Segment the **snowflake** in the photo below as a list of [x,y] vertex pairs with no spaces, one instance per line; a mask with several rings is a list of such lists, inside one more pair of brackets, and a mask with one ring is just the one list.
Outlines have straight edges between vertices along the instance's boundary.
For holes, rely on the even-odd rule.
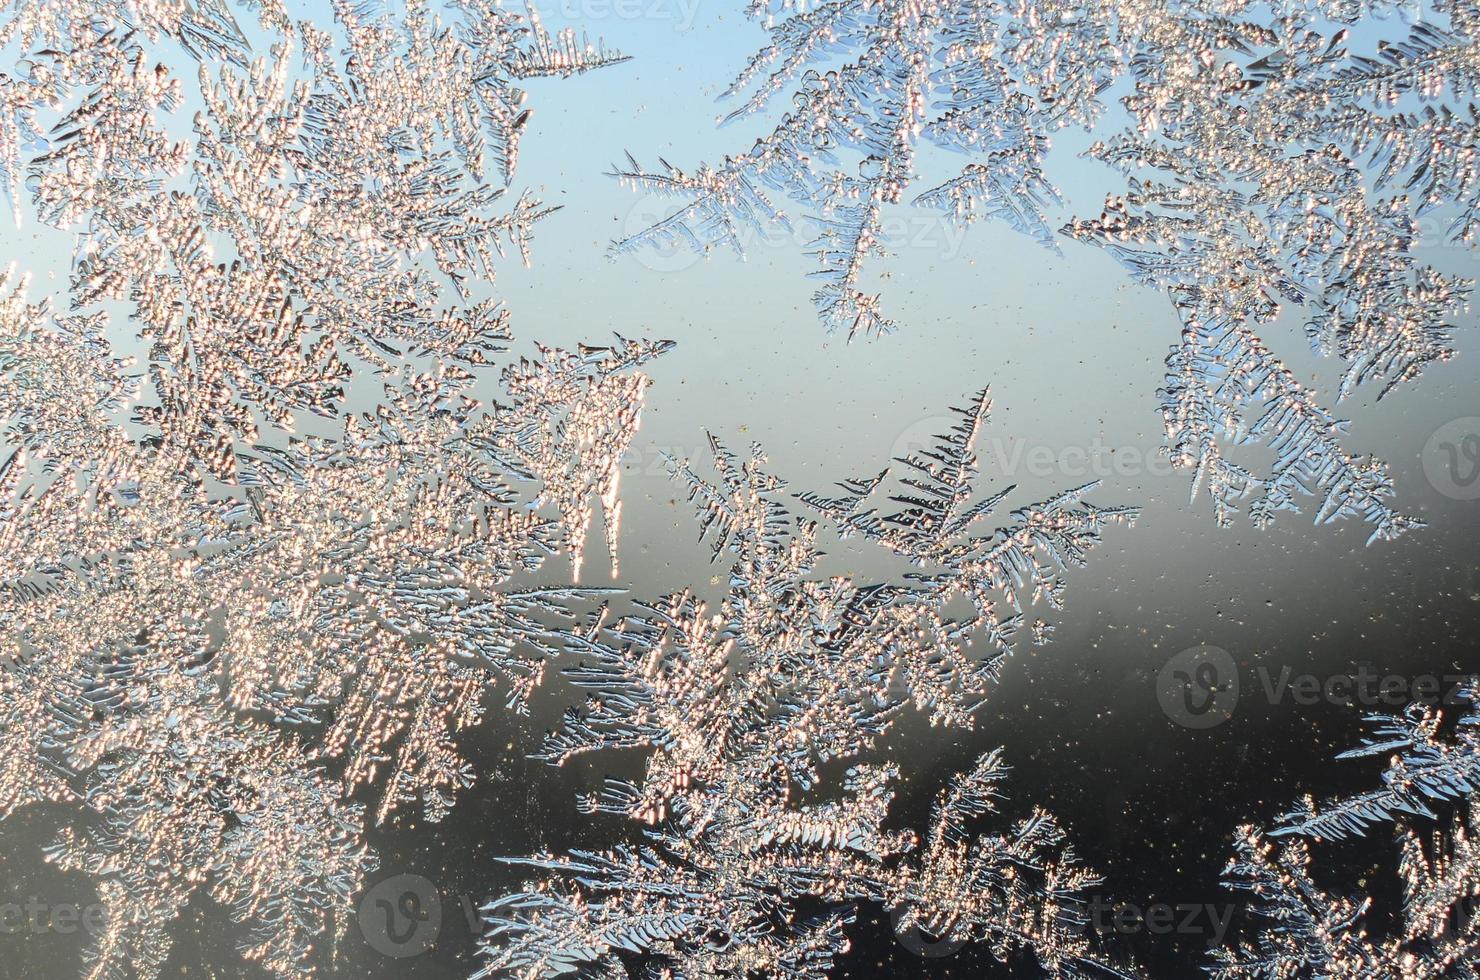
[[597,613],[570,643],[582,663],[563,672],[591,692],[584,710],[571,709],[541,755],[557,765],[592,751],[639,747],[649,751],[641,783],[612,779],[582,807],[626,816],[647,826],[646,843],[520,861],[551,873],[548,880],[489,905],[485,975],[540,977],[592,970],[619,976],[627,954],[641,957],[652,975],[761,975],[821,977],[847,945],[844,929],[859,902],[877,902],[899,913],[901,928],[920,928],[947,941],[981,940],[1000,959],[1027,950],[1057,976],[1123,975],[1088,943],[1080,897],[1099,880],[1081,868],[1052,817],[1040,810],[991,835],[971,836],[970,821],[996,811],[1006,767],[1000,752],[989,753],[941,795],[922,848],[913,834],[883,830],[898,770],[891,765],[853,762],[840,784],[829,766],[867,752],[912,702],[939,724],[966,728],[995,680],[1029,602],[1059,603],[1064,587],[1058,568],[1081,564],[1107,525],[1134,519],[1129,508],[1099,508],[1082,500],[1086,486],[1020,509],[995,531],[981,529],[1006,492],[974,502],[977,462],[972,447],[990,406],[984,391],[930,447],[900,461],[906,472],[882,512],[873,503],[888,474],[843,483],[843,497],[797,496],[843,537],[860,535],[919,569],[894,582],[858,583],[846,576],[818,577],[818,525],[793,513],[758,450],[743,460],[712,439],[716,483],[675,459],[673,474],[687,488],[716,557],[732,555],[728,592],[717,610],[681,591],[615,621]]
[[[342,934],[351,900],[375,861],[363,842],[367,795],[377,823],[411,802],[437,821],[475,774],[458,752],[457,734],[481,719],[492,683],[501,678],[517,711],[558,649],[549,638],[600,590],[517,582],[562,555],[576,577],[599,513],[614,562],[619,462],[637,427],[648,381],[638,368],[670,345],[628,340],[510,360],[508,312],[470,294],[509,247],[525,256],[532,225],[550,211],[528,195],[505,201],[527,112],[518,79],[577,73],[622,59],[490,3],[464,2],[447,26],[414,2],[399,20],[340,3],[332,30],[294,21],[265,4],[256,33],[241,29],[223,5],[43,2],[8,5],[0,38],[27,53],[25,79],[7,79],[0,142],[11,190],[23,150],[36,214],[78,237],[67,315],[26,299],[24,279],[0,279],[0,621],[6,625],[0,686],[0,817],[35,803],[70,802],[77,817],[49,853],[59,866],[94,878],[107,918],[89,954],[89,977],[158,976],[170,952],[170,923],[198,891],[225,905],[248,932],[242,953],[279,977],[310,974],[322,937]],[[147,354],[144,369],[113,353],[109,324],[122,316]],[[170,64],[182,54],[198,61],[199,88],[188,99]],[[351,411],[350,383],[369,385],[374,408]],[[171,117],[189,102],[200,103],[186,137]],[[251,38],[266,33],[271,50],[254,57]]]
[[[1309,494],[1320,498],[1316,521],[1353,517],[1372,525],[1372,538],[1391,538],[1420,523],[1392,509],[1386,465],[1341,449],[1343,427],[1254,331],[1290,304],[1309,310],[1306,331],[1315,350],[1346,362],[1337,397],[1376,381],[1384,394],[1452,354],[1450,334],[1472,286],[1416,259],[1420,222],[1448,215],[1450,239],[1472,244],[1480,219],[1479,117],[1471,104],[1480,83],[1480,8],[1471,0],[1441,0],[1398,42],[1382,44],[1374,57],[1348,53],[1345,28],[1397,10],[1391,2],[1206,2],[1077,4],[1056,0],[835,0],[812,5],[753,0],[748,10],[772,37],[724,94],[741,100],[727,124],[785,100],[788,109],[771,132],[714,167],[644,169],[632,158],[613,175],[645,192],[680,199],[676,213],[613,244],[613,255],[651,246],[744,251],[746,235],[791,220],[771,198],[778,194],[799,202],[817,231],[816,305],[824,325],[856,335],[882,333],[895,325],[861,282],[869,258],[886,251],[885,218],[934,164],[927,150],[947,150],[972,159],[954,176],[916,193],[911,202],[957,222],[998,218],[1057,252],[1046,208],[1063,202],[1043,172],[1052,133],[1072,126],[1098,132],[1114,123],[1101,98],[1115,84],[1132,87],[1121,102],[1133,128],[1095,144],[1089,154],[1124,173],[1129,184],[1096,219],[1071,221],[1061,233],[1109,250],[1136,280],[1167,292],[1185,329],[1170,358],[1162,405],[1170,459],[1194,471],[1193,496],[1205,487],[1221,524],[1251,495],[1250,517],[1262,526]],[[1226,457],[1227,449],[1255,443],[1275,451],[1266,476]]]
[[[1311,799],[1283,817],[1271,836],[1298,838],[1278,847],[1252,826],[1240,827],[1225,876],[1232,886],[1256,896],[1251,910],[1262,922],[1252,941],[1216,950],[1209,974],[1222,980],[1310,976],[1403,980],[1426,978],[1474,978],[1480,957],[1480,922],[1469,903],[1480,891],[1480,811],[1476,810],[1480,747],[1475,735],[1480,719],[1472,691],[1453,740],[1440,736],[1441,713],[1418,704],[1396,718],[1373,716],[1379,731],[1342,758],[1392,753],[1382,789],[1331,801],[1319,810]],[[1403,923],[1397,935],[1373,940],[1362,925],[1372,898],[1328,894],[1312,878],[1310,840],[1325,841],[1365,834],[1372,824],[1398,822],[1399,874],[1403,888]],[[1469,818],[1455,815],[1446,833],[1423,834],[1412,824],[1415,818],[1435,819],[1431,803],[1465,803]]]

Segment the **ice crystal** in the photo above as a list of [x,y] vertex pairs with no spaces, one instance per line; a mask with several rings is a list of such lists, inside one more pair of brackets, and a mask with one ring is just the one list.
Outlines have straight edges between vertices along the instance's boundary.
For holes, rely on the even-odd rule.
[[[235,445],[257,443],[263,424],[293,432],[297,415],[332,415],[350,375],[349,357],[374,365],[419,352],[478,364],[504,333],[501,317],[492,307],[440,310],[438,273],[459,288],[468,275],[491,280],[494,260],[508,246],[525,255],[532,224],[550,212],[526,194],[501,211],[527,109],[515,79],[608,64],[615,56],[553,51],[543,29],[526,49],[522,20],[496,6],[468,3],[456,29],[442,26],[415,3],[402,22],[363,19],[355,6],[335,5],[344,41],[308,23],[285,27],[268,54],[243,67],[235,59],[199,65],[200,109],[194,116],[192,142],[171,139],[163,115],[182,104],[181,84],[127,36],[97,36],[83,69],[57,57],[36,63],[87,93],[55,126],[50,148],[30,165],[37,210],[51,224],[83,227],[74,285],[78,304],[124,300],[149,347],[150,379],[158,404],[141,409],[141,420],[159,429],[159,437],[220,480],[237,480]],[[308,63],[308,77],[291,76],[295,46]],[[213,259],[223,239],[234,259],[227,264]]]
[[[373,860],[362,841],[367,797],[376,822],[415,802],[435,821],[473,778],[456,736],[480,717],[496,680],[519,709],[556,648],[549,637],[594,590],[521,582],[560,555],[574,580],[600,512],[609,552],[617,541],[617,465],[635,431],[648,379],[636,368],[668,345],[629,340],[511,360],[507,311],[472,294],[507,248],[525,254],[532,225],[550,211],[528,195],[505,201],[527,112],[519,79],[576,73],[621,59],[564,33],[553,39],[534,16],[471,0],[446,25],[415,2],[397,19],[361,5],[335,4],[333,24],[297,22],[265,3],[256,28],[241,28],[225,5],[37,0],[0,9],[0,41],[22,51],[22,75],[5,78],[0,141],[10,191],[23,167],[37,216],[78,236],[67,315],[26,299],[23,279],[0,280],[0,653],[0,816],[48,800],[78,805],[50,855],[61,867],[93,876],[108,915],[89,955],[90,977],[158,976],[170,952],[169,923],[198,891],[227,906],[248,931],[242,953],[279,977],[310,974],[320,942],[343,931],[346,910]],[[183,53],[200,79],[188,95],[174,69]],[[113,350],[138,343],[147,355],[143,370]]]
[[[1336,393],[1343,398],[1365,381],[1380,383],[1379,397],[1450,355],[1449,334],[1468,297],[1470,283],[1419,263],[1414,254],[1420,220],[1429,212],[1456,212],[1454,234],[1470,242],[1476,217],[1473,139],[1432,106],[1418,114],[1390,111],[1404,99],[1472,98],[1480,76],[1474,41],[1480,15],[1472,3],[1446,4],[1450,31],[1423,22],[1376,60],[1348,55],[1345,30],[1321,34],[1299,13],[1265,24],[1193,16],[1152,20],[1142,25],[1148,37],[1132,67],[1136,93],[1125,100],[1137,128],[1095,145],[1091,154],[1127,172],[1131,190],[1109,200],[1100,218],[1070,224],[1068,234],[1109,248],[1137,280],[1168,291],[1184,324],[1181,342],[1169,359],[1162,411],[1173,461],[1195,469],[1193,493],[1205,486],[1221,523],[1251,493],[1250,516],[1264,525],[1280,510],[1295,510],[1300,494],[1319,495],[1318,522],[1352,515],[1370,524],[1373,538],[1392,538],[1417,522],[1390,507],[1391,481],[1382,462],[1345,453],[1337,438],[1343,427],[1254,332],[1289,302],[1308,310],[1306,331],[1314,347],[1347,363]],[[1268,476],[1260,476],[1226,458],[1227,447],[1253,442],[1269,445],[1277,455]],[[1361,12],[1329,10],[1326,15],[1352,21]]]
[[1370,938],[1363,923],[1372,899],[1328,894],[1311,878],[1310,846],[1301,840],[1278,848],[1249,826],[1240,830],[1234,858],[1225,872],[1233,885],[1257,896],[1252,911],[1263,921],[1254,940],[1217,950],[1210,975],[1221,980],[1258,980],[1299,976],[1348,977],[1364,980],[1470,980],[1476,976],[1476,961],[1480,956],[1480,928],[1464,903],[1480,892],[1480,854],[1472,840],[1480,825],[1473,816],[1468,826],[1456,819],[1446,840],[1436,834],[1427,844],[1410,828],[1400,834],[1406,920],[1399,936]]
[[1355,748],[1344,753],[1338,758],[1358,758],[1391,753],[1381,789],[1331,802],[1320,810],[1309,800],[1283,817],[1281,833],[1305,835],[1324,840],[1336,840],[1365,833],[1369,826],[1401,817],[1436,817],[1431,805],[1463,800],[1480,789],[1480,706],[1472,690],[1461,693],[1460,702],[1464,708],[1451,739],[1442,735],[1443,712],[1421,704],[1411,705],[1402,715],[1370,715],[1375,732]]
[[[343,928],[329,920],[349,899],[372,862],[360,840],[361,812],[301,742],[256,719],[232,712],[222,695],[227,659],[199,618],[190,558],[169,552],[188,548],[190,536],[214,510],[156,472],[117,475],[103,488],[64,474],[34,489],[18,489],[34,472],[12,462],[7,471],[0,617],[6,624],[6,669],[0,676],[0,735],[6,760],[0,768],[0,815],[35,801],[80,801],[81,827],[64,829],[51,855],[62,867],[94,875],[107,922],[90,953],[89,977],[156,976],[169,951],[168,923],[202,887],[250,925],[252,938],[244,952],[278,975],[295,974],[320,936]],[[177,517],[182,524],[162,526],[164,517]]]
[[1030,951],[1053,976],[1115,974],[1087,941],[1079,898],[1098,881],[1081,867],[1051,817],[1040,810],[991,834],[972,836],[968,824],[997,809],[1005,766],[1000,752],[991,752],[940,796],[922,848],[912,833],[885,830],[896,767],[860,760],[912,702],[938,723],[965,727],[989,690],[1030,602],[1059,603],[1062,565],[1080,565],[1107,525],[1134,518],[1128,508],[1099,508],[1082,500],[1088,486],[1021,509],[995,531],[982,528],[1007,491],[976,501],[974,442],[990,406],[983,391],[930,447],[901,460],[906,475],[883,504],[877,496],[888,475],[844,482],[842,496],[798,495],[841,536],[860,535],[919,568],[894,582],[859,583],[846,576],[819,577],[818,524],[795,513],[758,450],[741,459],[712,438],[714,482],[675,459],[674,476],[686,487],[717,558],[731,556],[728,593],[715,609],[688,592],[675,593],[612,622],[599,613],[571,641],[581,662],[563,672],[591,695],[546,742],[542,757],[559,765],[591,751],[639,747],[649,751],[641,782],[611,779],[582,808],[622,815],[647,826],[644,843],[522,860],[548,873],[546,881],[488,905],[487,975],[541,977],[590,971],[620,974],[627,955],[639,956],[653,974],[822,977],[847,944],[844,929],[859,902],[878,903],[899,913],[901,925],[949,940],[981,940],[999,958]]
[[[1110,250],[1136,280],[1166,291],[1185,329],[1171,357],[1162,404],[1171,459],[1194,470],[1193,494],[1206,487],[1221,523],[1251,494],[1250,515],[1262,525],[1310,493],[1321,498],[1316,520],[1357,517],[1379,538],[1391,538],[1417,523],[1392,509],[1385,465],[1340,448],[1342,426],[1255,332],[1289,304],[1307,310],[1306,331],[1316,349],[1345,361],[1338,397],[1370,380],[1386,392],[1453,353],[1448,336],[1469,295],[1470,283],[1420,263],[1415,254],[1422,222],[1446,220],[1452,241],[1473,243],[1480,216],[1474,99],[1480,80],[1480,9],[1470,0],[1442,0],[1400,38],[1367,55],[1348,51],[1347,29],[1394,12],[1391,3],[1285,3],[1120,0],[1107,4],[963,0],[773,3],[757,0],[748,7],[772,37],[725,93],[740,103],[724,120],[733,123],[784,99],[788,110],[771,132],[714,167],[643,169],[632,157],[614,175],[646,192],[680,199],[676,213],[613,244],[614,255],[653,245],[743,251],[747,231],[790,220],[771,196],[795,199],[818,230],[815,303],[825,324],[854,336],[892,327],[879,298],[860,286],[868,259],[885,251],[885,215],[934,167],[926,150],[949,150],[971,158],[957,175],[916,193],[912,201],[957,222],[996,217],[1057,251],[1047,209],[1060,199],[1043,170],[1053,132],[1073,126],[1100,132],[1129,115],[1134,126],[1095,144],[1090,154],[1125,173],[1130,189],[1110,196],[1099,218],[1069,222],[1063,234]],[[1277,456],[1266,477],[1226,457],[1229,446],[1269,445]],[[1121,113],[1105,111],[1104,98],[1112,86],[1129,87]]]
[[[1225,875],[1233,887],[1253,893],[1256,901],[1251,910],[1262,921],[1252,940],[1217,950],[1210,973],[1221,980],[1310,976],[1406,980],[1422,978],[1474,978],[1480,957],[1480,917],[1475,917],[1472,902],[1480,893],[1480,823],[1475,726],[1480,720],[1472,693],[1453,740],[1440,736],[1441,712],[1417,704],[1399,717],[1373,716],[1379,731],[1343,758],[1393,753],[1380,790],[1330,801],[1319,808],[1309,799],[1282,819],[1269,836],[1249,826],[1240,827]],[[1389,937],[1370,938],[1364,923],[1372,898],[1329,894],[1312,879],[1311,841],[1327,841],[1366,833],[1374,824],[1398,823],[1399,872],[1404,896],[1402,928]],[[1446,833],[1421,833],[1414,820],[1437,818],[1433,804],[1464,804],[1469,816],[1454,815]],[[1267,837],[1295,838],[1277,846]]]

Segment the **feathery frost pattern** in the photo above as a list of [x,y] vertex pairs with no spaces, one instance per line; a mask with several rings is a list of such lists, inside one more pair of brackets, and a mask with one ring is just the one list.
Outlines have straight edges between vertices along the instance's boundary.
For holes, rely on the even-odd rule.
[[1361,745],[1338,756],[1343,759],[1389,755],[1389,765],[1382,778],[1384,788],[1317,808],[1311,801],[1283,817],[1281,833],[1301,834],[1322,840],[1336,840],[1365,833],[1370,826],[1406,817],[1437,818],[1433,805],[1460,803],[1480,791],[1480,707],[1472,691],[1466,693],[1464,711],[1458,718],[1451,738],[1442,732],[1443,713],[1419,704],[1396,716],[1374,715],[1368,718],[1376,730]]
[[[1093,5],[1047,0],[836,0],[814,4],[753,0],[747,9],[771,35],[725,94],[736,105],[723,122],[739,122],[778,104],[786,110],[770,133],[712,167],[643,169],[632,156],[613,175],[648,193],[677,198],[676,213],[612,245],[613,255],[656,245],[743,252],[747,233],[790,221],[778,199],[795,200],[816,232],[816,305],[824,325],[858,336],[894,327],[880,297],[862,286],[869,261],[884,252],[887,209],[906,203],[940,211],[944,221],[999,219],[1057,252],[1049,210],[1063,203],[1044,171],[1053,133],[1072,126],[1098,133],[1128,115],[1133,126],[1096,143],[1089,153],[1123,175],[1128,189],[1109,196],[1100,217],[1064,224],[1062,235],[1107,249],[1136,280],[1166,292],[1183,327],[1161,396],[1170,459],[1194,472],[1193,494],[1205,489],[1222,524],[1246,497],[1251,518],[1261,525],[1313,494],[1318,522],[1353,517],[1369,524],[1372,538],[1392,538],[1418,522],[1394,510],[1385,465],[1341,448],[1342,426],[1259,336],[1288,307],[1302,311],[1310,344],[1346,365],[1335,394],[1342,399],[1369,381],[1384,395],[1453,353],[1449,335],[1467,304],[1472,283],[1422,264],[1414,252],[1422,222],[1441,222],[1450,241],[1472,247],[1480,220],[1480,168],[1477,164],[1480,8],[1473,0],[1438,0],[1408,26],[1395,15],[1415,8],[1387,1],[1288,0],[1270,7],[1241,0],[1123,0]],[[1350,46],[1347,31],[1379,19],[1407,34],[1365,53]],[[1265,445],[1276,457],[1263,474],[1228,458],[1230,447]],[[942,150],[968,158],[958,173],[927,187]],[[1111,92],[1121,92],[1122,113],[1105,111]]]
[[[844,483],[839,498],[802,494],[796,498],[842,536],[861,535],[917,567],[896,581],[865,584],[819,573],[818,523],[795,512],[758,449],[741,458],[711,438],[716,480],[675,459],[672,473],[688,492],[716,559],[730,556],[729,591],[716,609],[681,591],[613,621],[598,613],[572,639],[568,679],[591,693],[549,738],[541,755],[559,766],[587,753],[624,747],[648,751],[641,781],[613,780],[582,801],[583,809],[623,815],[646,827],[641,843],[518,860],[547,877],[487,907],[486,976],[622,975],[628,957],[640,958],[648,975],[822,977],[849,945],[844,930],[861,901],[899,911],[901,928],[919,927],[942,939],[982,941],[997,957],[1034,954],[1049,976],[1124,976],[1090,946],[1081,897],[1099,881],[1081,867],[1051,816],[1040,810],[979,836],[971,825],[998,812],[1006,766],[1000,751],[989,753],[940,795],[925,839],[884,829],[898,769],[863,759],[911,703],[942,725],[967,726],[995,679],[1028,607],[1039,600],[1056,606],[1062,595],[1061,567],[1082,564],[1106,526],[1134,519],[1134,509],[1098,507],[1081,499],[1089,486],[1020,509],[993,531],[983,527],[1008,491],[976,501],[974,442],[990,407],[982,391],[931,447],[900,461],[906,475],[880,500],[887,473]],[[1039,621],[1030,632],[1042,643],[1049,629]],[[841,780],[830,772],[851,760]]]
[[[573,583],[599,512],[609,550],[616,543],[618,462],[636,428],[648,379],[637,369],[669,345],[631,340],[510,360],[507,312],[470,294],[508,249],[525,255],[533,224],[551,211],[528,195],[507,199],[527,110],[519,79],[583,72],[621,59],[489,2],[462,2],[446,25],[416,2],[399,19],[340,2],[329,25],[292,21],[272,2],[244,29],[225,5],[24,0],[0,8],[0,43],[23,54],[21,76],[4,78],[0,163],[11,194],[24,182],[40,220],[78,236],[66,315],[27,299],[23,276],[0,281],[0,547],[0,817],[37,802],[72,802],[77,822],[62,829],[49,857],[94,879],[107,917],[86,962],[89,978],[159,977],[170,954],[170,923],[198,891],[225,905],[248,932],[242,954],[278,977],[305,977],[322,964],[374,859],[363,842],[364,825],[412,804],[437,821],[475,776],[457,748],[458,732],[478,722],[495,681],[517,710],[561,645],[549,638],[592,600],[593,590],[522,582],[558,555]],[[132,345],[146,354],[142,369],[114,350]],[[188,98],[179,76],[183,65],[200,83]]]
[[[1475,915],[1474,900],[1480,891],[1480,744],[1476,737],[1480,715],[1472,690],[1451,737],[1440,733],[1445,721],[1435,709],[1416,705],[1398,717],[1373,716],[1378,731],[1342,759],[1392,753],[1381,790],[1330,801],[1319,808],[1308,798],[1267,835],[1250,826],[1240,827],[1225,876],[1231,886],[1255,896],[1251,910],[1259,922],[1252,940],[1216,950],[1208,973],[1220,980],[1252,980],[1301,976],[1361,978],[1365,980],[1470,980],[1480,975],[1480,916]],[[1376,824],[1397,823],[1398,871],[1403,891],[1403,922],[1394,935],[1369,937],[1364,921],[1372,898],[1329,894],[1312,879],[1312,844],[1365,834]],[[1432,807],[1440,803],[1463,808],[1444,825]],[[1425,833],[1416,823],[1421,820],[1443,829]]]

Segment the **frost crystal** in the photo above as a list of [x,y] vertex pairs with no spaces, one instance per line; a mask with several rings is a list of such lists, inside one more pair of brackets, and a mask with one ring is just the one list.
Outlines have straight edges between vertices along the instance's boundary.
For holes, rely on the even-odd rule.
[[[772,35],[725,94],[740,101],[729,123],[784,100],[788,110],[770,133],[713,168],[644,170],[632,157],[614,175],[649,193],[679,198],[675,214],[612,245],[614,255],[656,244],[742,251],[747,232],[790,221],[769,194],[797,200],[818,230],[815,304],[827,328],[871,335],[893,327],[879,300],[860,286],[868,259],[885,251],[884,218],[933,167],[929,150],[948,150],[970,158],[958,174],[915,194],[912,202],[958,222],[995,217],[1057,251],[1046,209],[1060,200],[1042,169],[1053,132],[1073,126],[1099,131],[1123,115],[1105,112],[1102,97],[1114,86],[1130,91],[1120,101],[1134,126],[1094,145],[1090,154],[1124,173],[1130,189],[1111,196],[1098,219],[1072,221],[1061,232],[1110,251],[1137,280],[1167,292],[1185,329],[1171,356],[1162,404],[1171,459],[1195,471],[1193,491],[1206,487],[1222,524],[1248,495],[1251,517],[1261,526],[1308,494],[1319,497],[1318,522],[1352,516],[1370,524],[1373,538],[1391,538],[1418,522],[1393,510],[1385,465],[1344,452],[1337,439],[1343,427],[1255,333],[1288,303],[1304,309],[1311,345],[1346,362],[1338,398],[1371,381],[1385,393],[1452,354],[1448,337],[1472,284],[1420,263],[1414,255],[1422,221],[1446,221],[1451,240],[1472,244],[1480,221],[1480,168],[1477,163],[1480,9],[1472,0],[1441,0],[1397,42],[1383,42],[1372,57],[1347,51],[1347,28],[1394,12],[1394,3],[1294,1],[1269,7],[1238,0],[1082,4],[1048,0],[864,0],[800,4],[754,0],[748,10]],[[1226,458],[1228,448],[1253,443],[1270,446],[1277,455],[1267,477]]]
[[[23,166],[41,220],[78,235],[68,316],[27,301],[22,279],[0,281],[0,655],[0,817],[35,802],[71,801],[80,817],[49,853],[61,867],[93,876],[108,916],[89,958],[89,977],[158,977],[170,952],[169,923],[199,890],[228,906],[249,931],[242,953],[279,977],[308,975],[324,936],[336,936],[372,859],[362,840],[367,796],[376,822],[415,802],[435,821],[473,777],[455,738],[481,717],[492,682],[502,678],[517,709],[558,649],[549,638],[593,590],[517,582],[559,554],[577,572],[599,510],[610,548],[617,538],[617,465],[636,428],[648,380],[636,368],[668,345],[629,340],[509,361],[507,312],[469,294],[508,247],[525,253],[532,224],[550,211],[528,196],[505,201],[527,110],[518,79],[576,73],[621,59],[494,4],[468,0],[445,25],[415,2],[400,19],[337,3],[332,27],[294,22],[266,3],[256,29],[242,29],[222,4],[37,2],[9,4],[0,15],[0,41],[24,52],[21,77],[5,77],[0,142],[8,189]],[[122,314],[148,358],[139,372],[108,328]],[[187,98],[171,65],[196,59],[200,86]]]
[[688,592],[675,593],[615,622],[596,614],[570,644],[582,663],[563,672],[591,692],[583,710],[571,709],[541,754],[556,765],[597,750],[640,747],[649,751],[641,782],[611,779],[582,808],[622,815],[648,826],[642,844],[520,860],[551,874],[543,883],[489,904],[485,975],[542,977],[581,972],[621,975],[627,955],[642,957],[649,975],[822,977],[847,944],[844,930],[858,902],[878,903],[900,914],[900,924],[948,940],[979,940],[1001,959],[1027,950],[1054,976],[1117,975],[1088,943],[1080,896],[1098,881],[1080,866],[1051,817],[1040,810],[992,835],[972,836],[968,824],[997,810],[1005,763],[991,752],[940,796],[922,848],[913,834],[884,830],[896,767],[858,761],[912,701],[939,723],[966,727],[993,682],[1029,602],[1058,603],[1064,588],[1057,569],[1082,563],[1106,525],[1134,518],[1130,508],[1099,508],[1081,500],[1088,486],[1021,509],[995,531],[980,528],[1007,492],[972,503],[977,465],[972,445],[989,409],[984,391],[930,448],[900,461],[907,473],[882,510],[875,496],[888,474],[842,483],[842,497],[798,496],[841,536],[860,535],[919,568],[896,581],[862,585],[845,576],[818,577],[817,523],[794,515],[758,450],[742,460],[711,438],[716,482],[674,460],[674,476],[686,487],[717,558],[731,554],[728,594],[714,610]]
[[[1233,887],[1254,893],[1253,913],[1264,921],[1252,941],[1217,950],[1209,974],[1222,980],[1307,976],[1362,978],[1366,980],[1418,980],[1422,978],[1474,978],[1480,957],[1480,917],[1474,916],[1473,898],[1480,894],[1480,813],[1476,809],[1480,755],[1475,734],[1480,715],[1472,694],[1453,741],[1440,737],[1440,713],[1417,705],[1398,718],[1375,716],[1378,732],[1342,758],[1394,753],[1383,779],[1384,789],[1326,803],[1319,811],[1311,799],[1284,817],[1272,836],[1298,835],[1318,841],[1361,835],[1376,823],[1398,821],[1399,873],[1404,891],[1403,924],[1396,936],[1369,938],[1363,923],[1372,899],[1329,895],[1311,878],[1311,847],[1304,839],[1278,847],[1251,826],[1240,828],[1226,876]],[[1422,834],[1412,823],[1414,818],[1435,818],[1431,803],[1465,803],[1469,817],[1454,816],[1447,833]]]
[[1301,841],[1278,849],[1251,827],[1240,828],[1235,857],[1225,871],[1234,887],[1255,893],[1254,913],[1266,922],[1253,941],[1217,950],[1209,974],[1219,980],[1261,980],[1300,976],[1353,978],[1363,980],[1473,980],[1480,951],[1480,934],[1475,917],[1463,904],[1480,891],[1480,856],[1472,837],[1480,831],[1480,821],[1472,816],[1468,826],[1456,819],[1446,841],[1437,833],[1427,844],[1416,832],[1405,828],[1399,835],[1406,918],[1400,935],[1379,939],[1369,938],[1362,923],[1372,899],[1331,896],[1311,879],[1309,846]]
[[1398,716],[1375,715],[1368,718],[1377,730],[1361,744],[1338,758],[1368,757],[1391,753],[1381,789],[1329,803],[1320,811],[1309,802],[1282,818],[1282,833],[1298,833],[1326,841],[1364,834],[1370,825],[1409,816],[1435,818],[1431,804],[1460,802],[1476,793],[1480,785],[1480,707],[1471,691],[1465,694],[1466,707],[1451,740],[1441,736],[1442,713],[1417,704]]

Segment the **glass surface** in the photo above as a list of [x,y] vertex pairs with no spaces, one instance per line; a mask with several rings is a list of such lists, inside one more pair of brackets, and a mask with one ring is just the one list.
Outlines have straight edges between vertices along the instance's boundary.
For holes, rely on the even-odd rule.
[[[0,151],[15,216],[0,233],[24,294],[0,314],[0,632],[0,976],[511,977],[543,955],[547,974],[879,976],[1193,976],[1262,938],[1292,956],[1313,944],[1278,930],[1228,866],[1241,825],[1307,839],[1321,897],[1370,903],[1339,954],[1380,976],[1471,976],[1480,862],[1452,821],[1473,807],[1480,745],[1462,719],[1480,622],[1480,424],[1465,219],[1476,207],[1477,7],[1344,4],[854,2],[761,6],[693,0],[563,0],[538,11],[490,5],[169,4],[23,0],[0,7]],[[1406,746],[1371,719],[1438,705],[1442,758],[1427,789],[1366,807],[1366,821],[1300,824],[1303,796],[1327,808],[1382,788]],[[717,126],[758,87],[721,99],[752,56],[824,16],[838,18],[812,67],[780,79],[769,103]],[[620,712],[652,701],[662,708],[611,722],[612,748],[538,759],[571,710]],[[539,938],[503,900],[540,880],[589,900]],[[574,875],[508,860],[651,846],[650,867]],[[885,199],[865,228],[889,253],[816,275],[871,193]],[[1094,147],[1141,124],[1167,155],[1126,177]],[[1094,876],[1050,901],[1032,890],[1066,846]],[[1052,814],[1065,840],[1002,843],[1036,807]],[[1015,922],[1002,883],[1022,885],[1035,937],[987,938]],[[692,203],[696,179],[721,185],[734,236]],[[935,809],[950,785],[1000,801],[998,813]],[[966,223],[941,185],[985,172]],[[629,904],[600,943],[589,934],[601,900]],[[1155,183],[1185,190],[1185,212],[1135,196]],[[524,212],[491,253],[477,222]],[[1003,90],[959,67],[974,57],[1004,72]],[[1441,851],[1454,894],[1421,887]],[[1239,401],[1218,385],[1230,365],[1249,370]],[[1034,596],[1033,574],[1063,582],[1062,603]],[[1012,488],[991,514],[967,522],[971,504]],[[1250,519],[1290,487],[1292,509]],[[1374,737],[1375,755],[1336,760]]]

